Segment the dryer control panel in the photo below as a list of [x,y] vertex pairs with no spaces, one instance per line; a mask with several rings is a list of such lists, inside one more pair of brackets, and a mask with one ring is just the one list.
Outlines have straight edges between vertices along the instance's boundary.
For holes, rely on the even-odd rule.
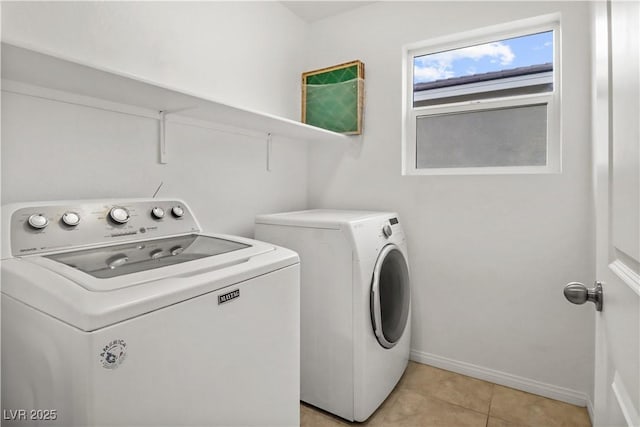
[[14,256],[20,256],[93,245],[169,236],[185,233],[200,232],[198,224],[186,205],[182,202],[175,200],[129,200],[101,202],[88,202],[46,203],[20,207],[11,213],[10,226],[11,251]]

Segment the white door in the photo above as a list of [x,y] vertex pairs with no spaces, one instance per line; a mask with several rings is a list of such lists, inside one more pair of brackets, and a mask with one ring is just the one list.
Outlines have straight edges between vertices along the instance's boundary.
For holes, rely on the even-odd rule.
[[594,426],[640,426],[640,159],[640,42],[640,3],[636,1],[613,1],[609,3],[594,3],[595,43],[595,89],[593,126],[595,187],[596,203],[596,264],[597,279],[602,282],[604,299],[603,310],[596,315],[596,340]]

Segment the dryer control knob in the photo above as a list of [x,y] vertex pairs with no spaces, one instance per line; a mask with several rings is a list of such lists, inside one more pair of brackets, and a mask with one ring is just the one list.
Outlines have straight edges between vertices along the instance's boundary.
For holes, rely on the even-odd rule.
[[109,217],[115,222],[119,224],[124,224],[128,222],[130,218],[130,214],[129,213],[125,208],[121,207],[113,207],[109,212]]
[[28,223],[32,228],[37,229],[44,229],[48,224],[48,220],[44,215],[40,214],[32,214],[28,219]]
[[388,238],[392,235],[392,230],[391,226],[387,224],[386,226],[385,224],[382,230],[382,231],[385,237]]
[[174,206],[171,211],[173,216],[177,217],[178,218],[183,216],[184,214],[184,209],[180,206]]

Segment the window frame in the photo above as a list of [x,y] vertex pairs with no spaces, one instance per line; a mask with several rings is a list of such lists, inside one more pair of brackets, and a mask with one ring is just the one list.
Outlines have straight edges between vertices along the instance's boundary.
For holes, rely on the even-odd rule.
[[[556,13],[512,22],[460,33],[407,45],[403,49],[403,105],[402,150],[402,175],[485,175],[508,174],[547,174],[562,172],[561,139],[561,36],[560,14]],[[508,96],[448,103],[426,106],[414,107],[414,58],[423,55],[467,47],[547,31],[553,31],[553,90],[549,92]],[[545,104],[547,108],[547,157],[545,166],[510,166],[431,168],[418,168],[416,163],[417,153],[416,126],[418,117],[523,106]]]

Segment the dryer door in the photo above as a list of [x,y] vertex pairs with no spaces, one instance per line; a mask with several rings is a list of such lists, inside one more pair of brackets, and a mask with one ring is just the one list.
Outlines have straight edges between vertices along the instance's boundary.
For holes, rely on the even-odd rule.
[[372,322],[375,335],[379,343],[385,348],[391,348],[400,340],[406,327],[410,306],[410,287],[407,261],[397,246],[392,243],[384,247],[378,258],[374,269],[370,300]]

